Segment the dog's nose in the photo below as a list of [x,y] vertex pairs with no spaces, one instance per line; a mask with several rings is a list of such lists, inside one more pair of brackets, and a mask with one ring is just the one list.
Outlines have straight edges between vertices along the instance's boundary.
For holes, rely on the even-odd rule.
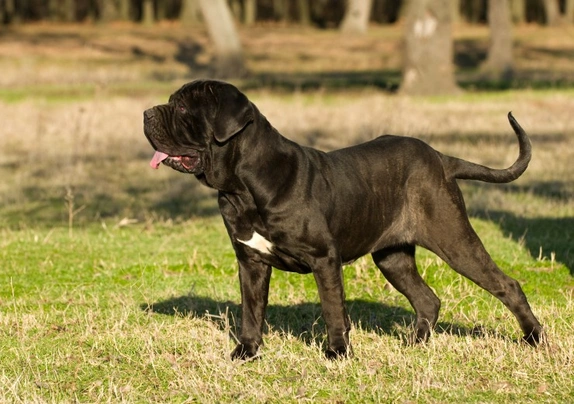
[[151,108],[144,111],[144,119],[146,119],[148,120],[153,118],[154,116],[154,112],[153,108]]

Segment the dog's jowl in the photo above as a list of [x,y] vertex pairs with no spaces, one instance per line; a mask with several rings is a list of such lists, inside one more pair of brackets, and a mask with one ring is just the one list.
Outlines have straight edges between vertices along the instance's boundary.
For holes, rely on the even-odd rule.
[[215,81],[195,81],[185,85],[171,96],[168,103],[144,111],[144,129],[146,137],[156,151],[150,164],[156,169],[162,163],[184,173],[192,174],[205,185],[218,190],[219,207],[237,257],[242,301],[242,325],[238,345],[232,353],[232,359],[253,357],[261,344],[272,267],[304,274],[312,273],[316,281],[328,334],[327,356],[333,358],[350,354],[349,334],[350,324],[344,301],[342,265],[370,253],[376,265],[391,284],[408,298],[417,314],[413,341],[426,341],[438,317],[440,301],[418,273],[415,261],[415,246],[421,246],[434,252],[456,271],[470,279],[502,301],[518,320],[526,342],[535,345],[543,338],[542,327],[534,315],[518,282],[504,274],[493,261],[469,223],[457,179],[504,183],[517,179],[526,169],[531,157],[531,146],[528,137],[510,113],[507,118],[518,139],[519,153],[517,160],[508,169],[494,169],[442,154],[418,139],[387,135],[359,145],[327,153],[299,145],[280,135],[247,97],[231,84]]

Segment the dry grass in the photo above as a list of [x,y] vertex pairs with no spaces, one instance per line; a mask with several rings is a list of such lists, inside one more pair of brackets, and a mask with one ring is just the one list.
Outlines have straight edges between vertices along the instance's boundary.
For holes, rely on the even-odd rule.
[[[515,185],[526,188],[532,185],[548,187],[547,191],[562,194],[562,200],[551,199],[546,202],[562,205],[558,210],[552,209],[550,213],[565,216],[572,214],[570,201],[574,192],[574,177],[569,163],[574,157],[574,121],[571,113],[574,103],[570,93],[557,94],[522,91],[507,94],[499,98],[480,95],[454,101],[402,98],[369,91],[342,95],[311,93],[277,96],[262,92],[249,94],[269,120],[286,136],[299,142],[327,150],[363,141],[384,133],[421,137],[440,151],[496,167],[508,166],[517,155],[515,138],[506,119],[506,112],[511,110],[533,139],[534,157],[529,170]],[[111,211],[90,209],[91,214],[140,216],[146,204],[139,204],[130,192],[150,198],[146,203],[159,204],[162,198],[180,192],[182,178],[175,177],[167,170],[151,171],[146,165],[151,149],[142,133],[142,110],[166,99],[160,96],[134,99],[102,96],[91,100],[67,104],[40,101],[0,104],[0,116],[9,117],[2,125],[0,169],[5,180],[0,187],[0,200],[4,206],[29,202],[43,196],[56,198],[70,185],[81,199],[77,204],[92,204],[100,196],[113,195]],[[535,205],[533,213],[540,213],[540,205]],[[485,210],[495,206],[480,206]]]

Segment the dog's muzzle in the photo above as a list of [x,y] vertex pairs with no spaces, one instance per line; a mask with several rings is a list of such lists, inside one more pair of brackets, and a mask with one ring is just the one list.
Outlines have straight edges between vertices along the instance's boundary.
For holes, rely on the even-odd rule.
[[167,139],[167,134],[165,128],[158,118],[157,111],[153,108],[144,111],[144,132],[150,143],[156,150],[149,164],[154,169],[158,169],[161,163],[162,163],[176,170],[184,173],[199,174],[203,173],[203,162],[201,152],[197,150],[185,147],[185,151],[180,153],[176,152],[172,152],[166,153],[166,151],[177,149],[176,147],[165,146],[163,139]]

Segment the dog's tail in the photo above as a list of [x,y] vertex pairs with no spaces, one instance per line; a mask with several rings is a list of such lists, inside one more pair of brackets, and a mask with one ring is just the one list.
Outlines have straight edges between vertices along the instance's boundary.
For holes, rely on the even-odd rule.
[[446,174],[452,178],[471,180],[476,180],[493,183],[505,183],[510,182],[516,179],[526,170],[531,158],[531,143],[526,133],[513,116],[511,112],[508,112],[508,119],[518,139],[519,145],[519,155],[516,161],[509,167],[505,169],[494,169],[454,157],[448,156],[443,156],[444,165]]

